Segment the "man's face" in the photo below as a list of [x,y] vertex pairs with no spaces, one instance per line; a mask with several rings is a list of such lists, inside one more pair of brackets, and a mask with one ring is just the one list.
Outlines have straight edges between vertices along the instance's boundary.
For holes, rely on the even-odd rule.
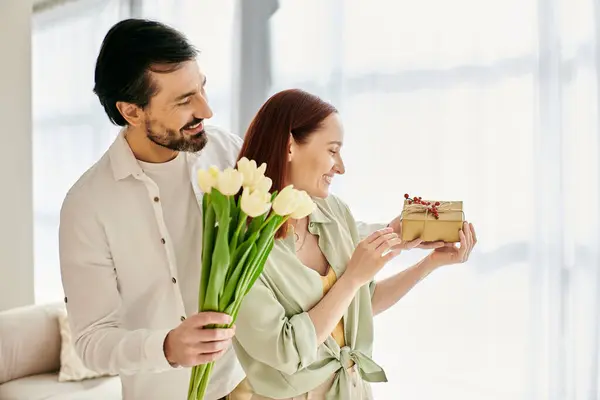
[[[150,72],[151,80],[157,87],[157,92],[151,99],[149,104],[144,110],[144,123],[148,138],[156,144],[175,151],[194,152],[200,151],[206,145],[207,141],[203,120],[212,117],[213,113],[208,104],[205,89],[206,79],[200,70],[196,61],[189,61],[181,64],[180,68],[170,72]],[[160,71],[160,66],[152,69]]]

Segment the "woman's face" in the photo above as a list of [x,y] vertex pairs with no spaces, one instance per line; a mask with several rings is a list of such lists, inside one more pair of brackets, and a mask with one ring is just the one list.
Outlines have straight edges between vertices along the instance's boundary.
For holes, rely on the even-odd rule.
[[306,191],[309,195],[320,198],[326,198],[329,194],[329,188],[333,179],[336,174],[343,174],[346,170],[340,153],[344,136],[342,124],[338,114],[334,113],[327,117],[322,123],[320,128],[309,136],[305,144],[296,143],[292,137],[290,143],[288,159],[290,165],[287,185],[292,184],[296,189]]

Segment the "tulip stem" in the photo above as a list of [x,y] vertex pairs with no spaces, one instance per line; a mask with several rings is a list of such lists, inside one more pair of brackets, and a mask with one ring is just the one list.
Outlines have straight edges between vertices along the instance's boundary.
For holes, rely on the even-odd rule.
[[237,243],[242,229],[247,222],[247,214],[242,210],[240,210],[239,213],[238,224],[230,243],[230,253],[232,258],[234,253],[237,248]]
[[260,232],[261,231],[269,224],[272,219],[278,216],[275,212],[272,212],[267,219],[263,222],[258,231]]
[[289,214],[288,216],[283,217],[282,221],[277,225],[274,231],[275,232],[277,232],[290,218]]

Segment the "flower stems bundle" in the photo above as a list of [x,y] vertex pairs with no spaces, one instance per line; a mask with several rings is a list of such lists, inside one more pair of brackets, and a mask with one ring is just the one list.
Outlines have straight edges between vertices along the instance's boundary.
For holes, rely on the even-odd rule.
[[[243,158],[237,162],[237,169],[231,168],[220,171],[215,167],[198,171],[198,184],[203,193],[203,228],[202,261],[198,305],[199,312],[211,311],[225,313],[231,316],[234,323],[244,297],[249,291],[262,272],[266,261],[273,247],[276,233],[289,218],[300,219],[312,213],[316,206],[308,194],[288,186],[279,193],[270,191],[272,184],[271,179],[265,176],[266,164],[257,167],[256,161]],[[193,367],[188,392],[188,400],[198,400],[203,399],[212,371],[214,362]],[[231,326],[212,326],[206,328],[228,328]]]

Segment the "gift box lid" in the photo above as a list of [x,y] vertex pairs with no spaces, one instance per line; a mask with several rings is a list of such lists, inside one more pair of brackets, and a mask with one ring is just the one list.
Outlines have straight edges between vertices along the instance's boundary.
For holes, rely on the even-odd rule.
[[[438,209],[439,211],[439,217],[437,220],[431,212],[426,213],[424,207],[411,207],[416,205],[414,204],[409,204],[408,200],[404,200],[404,207],[401,216],[402,220],[417,220],[422,221],[426,218],[427,220],[448,221],[464,221],[463,202],[461,201],[440,201],[441,205]],[[427,202],[434,203],[440,200],[422,200]]]

